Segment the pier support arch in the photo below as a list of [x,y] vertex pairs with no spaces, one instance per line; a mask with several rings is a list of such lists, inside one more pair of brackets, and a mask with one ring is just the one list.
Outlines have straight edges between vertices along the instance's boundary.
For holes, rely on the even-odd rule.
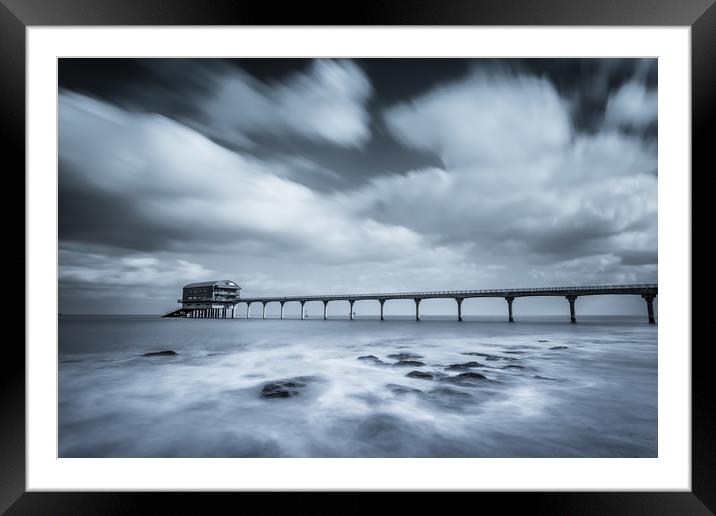
[[455,300],[457,304],[457,319],[458,321],[462,321],[462,306],[463,298],[455,298]]
[[383,321],[384,319],[384,309],[385,299],[379,299],[380,307],[380,320]]
[[354,318],[353,312],[353,308],[355,301],[356,300],[349,300],[349,316],[350,320],[353,320]]
[[328,300],[324,300],[323,303],[323,319],[326,320],[327,320],[327,307],[329,302]]
[[421,300],[422,299],[417,298],[415,300],[414,298],[415,306],[415,315],[416,321],[420,321],[419,311],[419,307]]

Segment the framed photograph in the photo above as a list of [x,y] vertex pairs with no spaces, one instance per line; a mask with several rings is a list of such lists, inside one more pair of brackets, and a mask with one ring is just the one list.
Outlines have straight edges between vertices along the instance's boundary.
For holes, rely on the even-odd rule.
[[[553,513],[710,514],[714,507],[711,381],[698,345],[692,346],[691,271],[691,168],[706,165],[706,117],[713,112],[716,9],[709,1],[678,7],[639,1],[599,11],[587,2],[511,2],[505,5],[416,3],[392,9],[363,6],[350,18],[330,12],[268,12],[249,4],[185,2],[64,3],[4,1],[0,8],[2,28],[3,128],[25,179],[25,350],[15,349],[5,381],[0,508],[11,514],[127,513],[165,492],[338,491],[462,491],[503,506]],[[178,510],[191,510],[183,497]]]

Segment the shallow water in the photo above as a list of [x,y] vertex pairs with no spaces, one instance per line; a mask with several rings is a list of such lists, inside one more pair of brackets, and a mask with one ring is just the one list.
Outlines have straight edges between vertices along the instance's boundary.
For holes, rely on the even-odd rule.
[[[581,317],[577,326],[558,318],[523,318],[514,324],[479,317],[459,323],[453,320],[426,317],[422,320],[221,320],[161,319],[156,317],[62,316],[59,329],[59,449],[60,457],[655,457],[657,453],[657,329],[638,317]],[[425,364],[396,366],[401,352],[411,355],[402,359]],[[174,350],[177,356],[141,356],[161,350]],[[405,376],[413,371],[431,374],[432,379]]]

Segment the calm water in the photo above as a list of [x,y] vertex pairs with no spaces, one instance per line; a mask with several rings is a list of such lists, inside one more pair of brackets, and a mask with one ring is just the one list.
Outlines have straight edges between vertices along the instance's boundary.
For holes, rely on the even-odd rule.
[[[188,320],[147,317],[62,316],[59,329],[59,452],[61,457],[651,457],[657,456],[657,329],[639,317],[581,317],[578,325],[571,325],[562,318],[523,318],[514,324],[481,318],[459,322],[425,317],[423,321],[401,320]],[[174,350],[177,356],[141,356],[161,350]],[[432,379],[405,376],[414,371],[431,374]]]

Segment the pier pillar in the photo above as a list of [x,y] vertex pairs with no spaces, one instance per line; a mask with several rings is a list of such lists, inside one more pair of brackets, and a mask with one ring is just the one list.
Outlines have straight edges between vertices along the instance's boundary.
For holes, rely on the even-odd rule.
[[327,310],[328,302],[330,301],[324,300],[323,303],[323,319],[326,320],[327,320]]
[[280,304],[280,319],[284,319],[284,307],[285,301],[281,301]]
[[381,299],[379,300],[380,306],[380,320],[383,321],[384,319],[384,307],[385,299]]
[[304,319],[304,309],[305,301],[300,301],[300,319]]
[[575,302],[578,296],[572,295],[569,296],[566,296],[566,298],[569,302],[570,306],[570,315],[571,323],[576,323],[575,304]]
[[463,300],[463,298],[455,298],[455,300],[457,304],[458,311],[458,315],[457,319],[458,321],[462,321],[462,312],[461,308]]
[[227,317],[227,309],[228,308],[224,307],[222,309],[222,318],[226,319]]
[[415,305],[415,313],[416,321],[420,321],[419,311],[419,307],[421,299],[414,299]]
[[262,305],[262,319],[265,319],[266,317],[266,302],[263,302]]
[[355,300],[349,300],[349,316],[350,320],[353,320],[354,318],[353,311],[353,307]]
[[251,303],[247,303],[247,313],[246,318],[249,319],[250,317],[250,309]]
[[513,305],[514,297],[510,296],[509,296],[505,298],[508,304],[508,322],[514,322],[513,315]]
[[654,314],[653,303],[655,296],[656,295],[646,294],[641,297],[646,301],[648,314],[648,320],[650,324],[655,324],[655,318]]

